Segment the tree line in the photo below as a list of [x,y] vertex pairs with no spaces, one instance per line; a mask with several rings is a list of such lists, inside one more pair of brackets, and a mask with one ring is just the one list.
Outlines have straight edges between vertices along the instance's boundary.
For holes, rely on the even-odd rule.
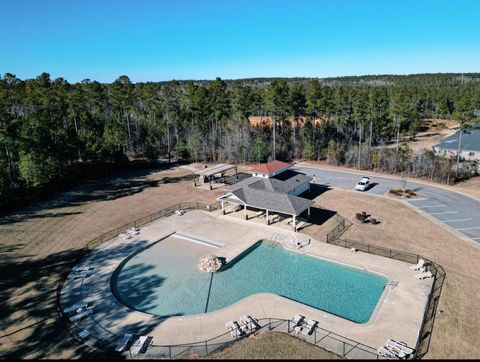
[[[274,158],[287,160],[301,158],[317,160],[326,159],[332,163],[368,169],[379,168],[394,172],[411,172],[416,175],[445,181],[450,179],[451,162],[427,151],[419,157],[400,144],[400,137],[414,134],[424,127],[423,118],[470,120],[473,109],[480,109],[480,74],[432,74],[408,76],[374,76],[319,79],[313,78],[266,78],[235,80],[183,81],[133,83],[126,75],[108,84],[87,80],[72,84],[61,78],[52,80],[47,72],[33,79],[22,80],[7,72],[0,80],[0,204],[6,205],[27,195],[54,188],[73,175],[81,177],[85,165],[113,165],[140,158],[154,161],[161,157],[169,160],[173,157],[193,161],[262,162]],[[250,124],[249,117],[253,115],[270,116],[273,122],[257,125]],[[396,143],[396,147],[384,148],[390,142]],[[306,119],[301,125],[293,120]]]

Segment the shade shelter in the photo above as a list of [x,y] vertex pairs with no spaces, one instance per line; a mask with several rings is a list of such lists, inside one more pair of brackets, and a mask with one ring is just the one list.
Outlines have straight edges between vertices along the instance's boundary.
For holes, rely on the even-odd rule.
[[248,218],[247,213],[247,207],[248,207],[266,211],[266,218],[267,226],[269,223],[269,213],[272,212],[291,216],[293,220],[292,227],[295,232],[297,217],[307,210],[310,217],[310,208],[313,203],[311,200],[285,193],[281,193],[256,189],[249,187],[244,187],[221,196],[218,200],[221,204],[222,212],[225,213],[225,203],[233,203],[243,207],[246,219]]
[[193,186],[196,187],[198,182],[196,180],[197,176],[200,178],[199,183],[209,183],[210,191],[212,188],[212,182],[217,178],[224,178],[227,172],[228,171],[234,169],[235,171],[235,176],[237,176],[238,172],[236,165],[228,164],[218,164],[202,169],[193,171]]

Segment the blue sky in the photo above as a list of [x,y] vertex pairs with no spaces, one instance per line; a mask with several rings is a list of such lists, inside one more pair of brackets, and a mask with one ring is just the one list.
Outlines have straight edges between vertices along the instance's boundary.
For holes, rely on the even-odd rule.
[[370,74],[398,74],[452,72],[480,72],[480,1],[474,0],[429,1],[425,0],[337,0],[225,0],[221,1],[199,0],[137,0],[133,1],[71,0],[53,1],[0,0],[0,75],[10,71],[22,79],[34,77],[43,72],[49,72],[53,78],[61,76],[73,83],[86,78],[107,82],[115,80],[119,75],[126,74],[134,81],[155,81],[177,79],[212,79],[219,75],[223,79],[279,76],[321,77]]

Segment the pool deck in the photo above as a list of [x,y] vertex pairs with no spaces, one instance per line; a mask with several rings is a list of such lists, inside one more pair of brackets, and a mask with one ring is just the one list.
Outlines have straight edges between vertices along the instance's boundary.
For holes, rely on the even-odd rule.
[[[95,267],[86,278],[66,281],[60,297],[60,303],[64,309],[81,301],[89,303],[93,308],[93,315],[77,322],[77,326],[94,336],[108,340],[118,340],[126,333],[132,333],[153,336],[155,345],[171,345],[201,341],[226,333],[225,322],[238,319],[245,314],[258,318],[274,318],[291,319],[294,314],[300,314],[318,321],[321,327],[374,348],[383,345],[388,338],[401,340],[414,348],[432,283],[432,279],[418,280],[413,276],[418,273],[410,269],[407,263],[361,252],[352,252],[348,249],[328,244],[312,239],[309,245],[297,250],[289,245],[293,234],[284,229],[250,222],[214,213],[199,211],[189,211],[182,216],[175,215],[155,221],[141,228],[140,234],[128,241],[117,238],[103,244],[85,257],[81,264],[87,264]],[[118,301],[112,293],[110,283],[113,273],[127,257],[166,237],[173,237],[175,232],[223,246],[213,252],[218,256],[223,256],[229,261],[260,239],[272,239],[273,234],[288,249],[381,274],[397,284],[387,286],[370,321],[364,324],[358,324],[288,299],[268,293],[253,295],[223,309],[204,314],[163,318],[129,309]],[[297,233],[299,240],[309,237]],[[227,333],[225,339],[231,339]]]

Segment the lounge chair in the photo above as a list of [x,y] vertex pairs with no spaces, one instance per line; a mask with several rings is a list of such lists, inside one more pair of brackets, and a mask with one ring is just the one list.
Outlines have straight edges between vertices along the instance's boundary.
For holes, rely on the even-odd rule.
[[177,216],[182,216],[184,213],[184,211],[182,210],[176,210],[175,213]]
[[63,311],[65,314],[69,314],[78,310],[82,310],[88,306],[88,304],[83,302],[79,302],[69,307],[64,309]]
[[418,270],[424,266],[425,262],[423,259],[419,259],[418,263],[416,265],[412,265],[411,264],[410,269],[414,270]]
[[246,325],[249,330],[252,331],[256,330],[260,328],[260,326],[251,316],[243,315],[240,319],[241,322],[245,325]]
[[411,348],[407,346],[408,345],[404,342],[398,341],[392,339],[388,339],[390,340],[387,340],[386,345],[388,347],[390,346],[397,349],[401,351],[406,355],[410,355],[414,353],[414,349]]
[[301,331],[301,325],[304,320],[305,317],[301,315],[297,314],[293,316],[293,317],[289,322],[289,331],[290,333],[290,329],[295,330],[297,334]]
[[127,234],[128,234],[133,237],[134,236],[139,234],[139,231],[135,230],[127,230]]
[[82,312],[75,314],[69,318],[71,322],[76,322],[80,320],[93,314],[93,309],[89,308],[91,309],[86,308],[88,309],[84,309]]
[[301,324],[305,317],[301,315],[297,314],[290,320],[290,324],[294,326],[299,326]]
[[243,331],[237,321],[229,321],[227,322],[226,323],[226,328],[229,330],[232,337],[236,338],[246,333]]
[[83,272],[77,272],[73,271],[68,275],[67,279],[71,279],[75,280],[76,279],[85,278],[88,274],[88,272],[87,271]]
[[91,270],[95,269],[94,268],[94,267],[90,265],[79,265],[81,266],[74,267],[73,270],[75,272],[83,272]]
[[82,330],[77,334],[79,338],[83,340],[84,339],[88,337],[90,335],[88,331],[84,330]]
[[131,348],[130,351],[132,356],[138,355],[140,353],[145,353],[145,352],[151,343],[153,339],[153,337],[147,336],[140,336],[135,342]]
[[377,349],[378,356],[379,355],[385,357],[389,359],[399,359],[399,357],[389,350],[384,346],[383,346]]
[[424,279],[433,277],[433,274],[429,271],[428,271],[418,274],[415,275],[416,278],[421,280]]
[[318,324],[318,321],[313,320],[309,320],[307,319],[301,330],[301,333],[305,335],[311,335]]
[[398,348],[392,345],[388,344],[387,343],[384,347],[395,355],[397,358],[402,359],[407,359],[409,355],[405,353]]
[[115,351],[120,352],[127,350],[128,345],[131,340],[132,340],[133,336],[132,334],[124,334],[124,335],[121,340],[117,343],[115,350]]
[[120,236],[119,237],[123,239],[124,240],[132,238],[132,235],[131,235],[127,233],[122,233],[118,235]]

